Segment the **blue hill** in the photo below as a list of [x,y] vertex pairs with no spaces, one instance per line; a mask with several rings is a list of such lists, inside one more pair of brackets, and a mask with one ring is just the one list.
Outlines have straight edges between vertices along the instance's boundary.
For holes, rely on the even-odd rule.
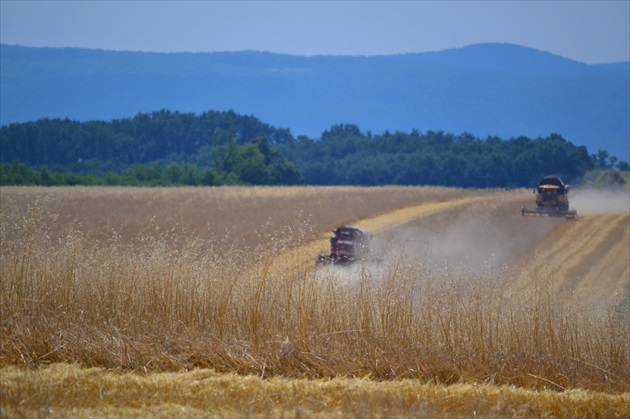
[[199,113],[209,110],[233,110],[241,114],[252,114],[267,123],[290,129],[293,134],[317,137],[335,123],[350,123],[372,132],[441,130],[458,134],[465,131],[479,137],[498,136],[506,139],[523,135],[533,138],[556,133],[578,145],[586,145],[591,153],[603,148],[623,160],[630,161],[630,63],[588,65],[545,52],[511,44],[478,44],[463,48],[428,53],[362,57],[346,56],[295,56],[252,51],[215,53],[148,53],[74,49],[36,48],[0,45],[0,125],[56,117],[84,120],[123,118],[161,109]]

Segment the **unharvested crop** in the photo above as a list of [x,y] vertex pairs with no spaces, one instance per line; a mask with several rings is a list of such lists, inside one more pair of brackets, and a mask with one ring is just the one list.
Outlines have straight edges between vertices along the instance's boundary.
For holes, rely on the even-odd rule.
[[[261,235],[261,240],[244,247],[226,237],[210,240],[199,236],[183,238],[177,229],[158,234],[141,233],[129,240],[115,235],[96,241],[78,226],[61,228],[55,224],[59,219],[35,204],[21,218],[9,215],[4,206],[1,222],[0,363],[9,378],[11,364],[29,369],[59,363],[148,374],[208,369],[220,373],[271,378],[320,380],[357,377],[369,382],[411,380],[428,385],[487,385],[562,392],[574,389],[628,395],[630,381],[628,319],[613,309],[593,311],[587,304],[576,305],[553,290],[553,277],[544,274],[530,278],[528,288],[511,287],[520,281],[519,273],[507,265],[497,271],[485,265],[453,268],[448,259],[409,257],[404,248],[387,252],[379,263],[366,263],[352,268],[315,269],[314,263],[296,264],[295,259],[279,257],[291,249],[305,260],[314,260],[312,254],[300,254],[299,244],[311,239],[313,232],[320,231],[322,221],[309,221],[281,230],[281,234]],[[3,378],[3,399],[17,404],[19,398]],[[483,191],[472,195],[502,196],[501,192]],[[464,194],[446,190],[444,200]],[[626,395],[619,406],[628,408]]]

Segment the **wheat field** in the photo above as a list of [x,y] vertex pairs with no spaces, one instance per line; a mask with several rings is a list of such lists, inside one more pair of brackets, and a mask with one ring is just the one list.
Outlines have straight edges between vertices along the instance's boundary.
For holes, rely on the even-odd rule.
[[[473,191],[438,188],[4,188],[0,190],[1,277],[0,300],[0,398],[3,417],[65,417],[69,416],[152,417],[306,417],[477,416],[628,417],[630,405],[630,339],[627,310],[628,262],[606,260],[607,272],[597,260],[597,255],[620,254],[628,245],[628,214],[591,215],[572,224],[560,219],[531,220],[518,216],[518,209],[532,198],[526,191]],[[346,268],[316,268],[313,243],[325,244],[325,232],[342,223],[370,226],[375,233],[375,259]],[[603,277],[612,272],[596,301],[583,298],[581,283],[593,288],[591,276]],[[538,268],[544,248],[547,267],[572,256],[585,262],[557,272]],[[616,218],[614,230],[596,227],[608,216]],[[583,245],[565,246],[554,248],[566,236]],[[558,286],[579,277],[572,287]],[[583,248],[597,242],[591,253]]]

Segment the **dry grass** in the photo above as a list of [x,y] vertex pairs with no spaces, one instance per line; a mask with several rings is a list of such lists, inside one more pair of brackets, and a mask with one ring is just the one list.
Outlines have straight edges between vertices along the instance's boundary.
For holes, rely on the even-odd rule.
[[[263,236],[245,246],[231,246],[232,241],[187,237],[178,229],[159,236],[147,229],[127,240],[115,235],[95,243],[90,231],[54,225],[60,220],[30,201],[31,208],[21,219],[12,214],[4,195],[1,220],[0,356],[3,415],[50,416],[80,415],[169,416],[184,407],[179,416],[215,415],[220,416],[300,416],[328,416],[344,412],[365,417],[364,404],[382,416],[403,415],[440,416],[480,414],[518,416],[624,416],[628,411],[630,337],[626,319],[613,314],[594,316],[588,305],[574,306],[550,290],[550,278],[535,277],[529,290],[511,295],[509,284],[515,279],[508,270],[498,277],[483,269],[429,269],[425,263],[392,252],[380,265],[366,265],[347,270],[315,270],[313,265],[298,265],[276,256],[286,248],[309,238],[326,220],[285,229],[280,236]],[[77,386],[65,392],[69,404],[55,405],[60,373]],[[435,199],[453,199],[466,193],[447,189],[442,197],[435,188]],[[111,399],[129,385],[133,389],[117,406]],[[390,203],[363,209],[364,213],[376,213],[397,205]],[[156,393],[169,395],[159,409],[150,400]],[[246,387],[248,382],[258,383],[241,396],[227,389]],[[157,205],[173,192],[172,203],[181,203],[179,192],[158,190],[165,195]],[[208,394],[214,390],[222,403],[213,405]],[[96,381],[102,388],[99,393],[85,391]],[[184,396],[188,385],[201,397]],[[269,218],[262,206],[253,217]],[[50,370],[42,367],[58,363],[67,364]],[[282,198],[282,189],[276,189],[273,200]],[[123,207],[112,198],[111,209]],[[247,249],[264,242],[255,252]],[[345,191],[334,202],[343,202]],[[112,374],[111,370],[134,372]]]
[[420,187],[254,187],[186,188],[62,187],[1,187],[0,192],[0,207],[7,220],[20,220],[25,216],[28,208],[38,206],[43,212],[55,216],[47,224],[49,235],[66,235],[69,225],[78,230],[91,242],[109,241],[114,233],[117,241],[132,242],[141,237],[158,237],[171,233],[170,240],[187,241],[196,238],[209,242],[222,241],[226,238],[237,247],[249,251],[266,244],[269,237],[276,234],[279,229],[300,231],[307,235],[328,231],[342,223],[351,223],[358,219],[410,205],[471,195],[481,195],[489,191],[472,192],[454,188]]

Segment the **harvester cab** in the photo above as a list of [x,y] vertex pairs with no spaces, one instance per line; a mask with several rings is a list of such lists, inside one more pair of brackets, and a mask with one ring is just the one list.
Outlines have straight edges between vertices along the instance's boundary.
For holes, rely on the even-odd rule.
[[330,255],[320,254],[317,260],[318,264],[326,264],[330,263],[337,264],[348,264],[363,259],[369,252],[369,242],[373,235],[357,227],[346,226],[342,226],[333,230],[333,235],[330,239]]
[[540,180],[538,186],[534,189],[536,209],[521,209],[521,215],[534,216],[563,216],[567,218],[573,219],[577,218],[577,211],[569,209],[569,203],[568,194],[570,189],[569,185],[565,185],[559,177],[545,177]]

